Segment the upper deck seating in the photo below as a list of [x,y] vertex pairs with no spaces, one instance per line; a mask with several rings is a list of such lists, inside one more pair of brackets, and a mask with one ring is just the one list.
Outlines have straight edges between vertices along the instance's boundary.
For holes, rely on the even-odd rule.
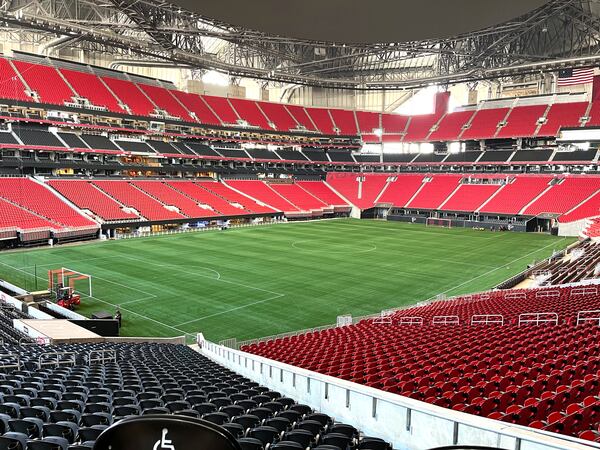
[[545,123],[540,128],[538,132],[538,136],[556,136],[561,128],[577,127],[581,126],[580,120],[585,114],[588,106],[588,102],[577,102],[573,103],[557,103],[553,104],[547,114]]
[[121,103],[127,106],[133,115],[145,116],[149,116],[154,113],[156,107],[140,89],[136,84],[130,81],[109,77],[101,77],[104,82],[116,96],[120,99]]
[[202,98],[216,115],[218,116],[220,120],[223,125],[237,125],[239,119],[238,115],[231,105],[228,98],[204,95]]
[[31,90],[35,91],[38,94],[40,102],[60,105],[64,105],[67,102],[72,102],[75,94],[59,74],[55,68],[40,64],[35,64],[23,61],[13,60],[14,65]]
[[265,102],[256,102],[269,121],[274,125],[276,130],[281,131],[289,131],[298,128],[298,124],[284,104]]
[[0,58],[0,98],[19,100],[32,102],[33,100],[26,92],[26,87],[18,76],[15,70],[7,59]]
[[197,120],[202,124],[206,124],[220,126],[222,125],[220,120],[208,106],[201,96],[177,90],[171,90],[170,93],[182,103],[188,111],[195,114]]
[[353,111],[336,109],[329,109],[330,113],[333,120],[341,135],[358,135],[357,128],[356,119]]
[[327,135],[332,135],[336,134],[334,129],[334,125],[331,119],[328,109],[318,108],[305,108],[312,121],[320,132]]
[[403,142],[421,142],[426,141],[429,134],[434,125],[437,123],[440,118],[437,114],[428,114],[424,115],[418,115],[412,116],[409,122]]
[[461,140],[478,139],[486,139],[493,138],[495,135],[499,124],[505,117],[510,108],[495,108],[493,109],[481,109],[476,112],[471,121],[470,127],[464,130],[461,136]]
[[272,130],[272,129],[264,113],[260,109],[254,101],[234,98],[230,98],[229,101],[238,114],[238,116],[252,126],[257,127],[263,130]]
[[539,123],[539,119],[543,117],[547,108],[547,105],[530,105],[526,106],[518,106],[512,109],[506,120],[506,125],[500,128],[497,135],[498,138],[507,138],[530,137],[534,136]]
[[59,69],[62,74],[69,83],[81,97],[88,99],[94,106],[104,107],[109,111],[120,113],[126,112],[119,106],[118,101],[102,81],[96,75],[73,70],[63,69]]
[[304,107],[295,105],[285,105],[286,108],[298,123],[299,125],[303,127],[308,131],[314,131],[314,132],[318,131],[316,127]]
[[459,111],[447,114],[442,118],[437,127],[431,134],[428,139],[431,141],[457,141],[464,128],[476,111],[472,110],[467,110],[465,111]]
[[189,114],[185,107],[172,95],[171,90],[162,87],[138,83],[137,85],[152,101],[160,109],[167,112],[170,116],[175,117],[188,122],[196,122]]

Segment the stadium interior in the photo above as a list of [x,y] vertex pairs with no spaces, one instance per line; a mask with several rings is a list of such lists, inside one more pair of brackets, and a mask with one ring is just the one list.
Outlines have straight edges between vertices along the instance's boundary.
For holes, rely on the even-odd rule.
[[3,0],[0,9],[0,450],[192,450],[257,450],[600,449],[600,0],[445,1],[301,2],[191,2],[187,0]]

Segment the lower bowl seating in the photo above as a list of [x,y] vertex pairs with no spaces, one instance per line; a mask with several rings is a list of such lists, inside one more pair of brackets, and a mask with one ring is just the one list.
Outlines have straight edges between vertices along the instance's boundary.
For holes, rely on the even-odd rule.
[[[352,426],[334,422],[329,416],[313,412],[309,407],[259,385],[211,361],[188,347],[168,344],[68,344],[52,346],[18,346],[5,344],[3,351],[19,353],[24,368],[17,370],[6,369],[0,376],[0,450],[82,450],[90,447],[105,428],[122,418],[152,414],[173,414],[201,418],[226,428],[237,438],[243,449],[263,450],[272,447],[287,449],[310,448],[336,441],[340,450],[362,448],[374,439],[362,436]],[[90,353],[101,350],[115,351],[115,360],[102,364],[89,364]],[[69,354],[57,363],[55,351]],[[376,450],[391,449],[389,445],[380,443]],[[345,438],[336,439],[341,432]]]

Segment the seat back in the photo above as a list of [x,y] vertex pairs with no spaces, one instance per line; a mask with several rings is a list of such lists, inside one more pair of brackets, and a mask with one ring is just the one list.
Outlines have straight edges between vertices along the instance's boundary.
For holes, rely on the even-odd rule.
[[240,446],[234,438],[222,428],[200,419],[183,416],[174,415],[170,416],[147,416],[127,418],[106,429],[96,440],[93,449],[98,450],[129,450],[133,448],[163,450],[195,450],[199,448],[209,448],[213,450],[241,450]]

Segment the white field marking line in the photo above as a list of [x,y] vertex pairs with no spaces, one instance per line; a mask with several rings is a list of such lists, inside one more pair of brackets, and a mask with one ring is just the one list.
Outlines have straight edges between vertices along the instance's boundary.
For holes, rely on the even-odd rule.
[[285,296],[285,294],[280,294],[261,300],[253,302],[248,304],[242,305],[226,310],[208,315],[192,320],[177,324],[174,326],[178,327],[186,325],[209,318],[225,314],[259,304],[274,300]]
[[[377,247],[373,242],[368,244],[372,247],[366,250],[344,251],[345,250],[337,251],[331,251],[327,250],[327,253],[342,254],[349,254],[366,253],[378,250]],[[297,245],[301,243],[312,242],[316,239],[303,239],[301,240],[297,240],[292,242],[291,247],[297,250],[313,253],[316,252],[320,252],[323,250],[315,249],[305,249]],[[343,245],[345,244],[340,244]]]
[[[149,317],[127,308],[120,308],[122,309],[147,320],[157,323],[163,326],[174,330],[180,333],[187,334],[186,332],[177,328],[173,326],[168,325],[164,323]],[[0,261],[0,264],[22,272],[30,276],[35,277],[39,279],[45,280],[45,278],[35,275],[18,268],[6,263]],[[106,301],[94,296],[88,296],[88,297],[105,304],[112,306],[117,306],[117,305]]]
[[[156,295],[142,290],[131,286],[129,286],[92,274],[91,277],[105,282],[114,284],[127,289],[136,291],[141,293],[147,296],[146,298],[156,298]],[[24,269],[29,269],[37,267],[43,267],[54,266],[57,264],[51,263],[52,264],[39,265],[27,266],[19,268],[12,266],[8,264],[1,263],[16,270],[18,270],[33,276],[30,272],[25,271]],[[103,259],[114,258],[123,258],[123,255],[113,255],[104,257],[92,258],[81,260],[77,260],[69,261],[67,264],[80,261],[87,261]],[[37,276],[38,279],[43,279],[45,278]],[[100,269],[103,270],[108,270],[106,269]]]
[[[226,283],[244,287],[255,290],[257,290],[273,294],[271,297],[253,302],[248,304],[242,305],[195,319],[174,325],[178,327],[209,318],[229,313],[234,311],[270,301],[285,296],[285,293],[278,293],[261,288],[227,280],[222,279],[219,272],[212,270],[220,276],[218,278],[208,277],[204,275],[196,273],[192,273],[188,271],[184,271],[175,266],[167,264],[160,264],[154,263],[130,256],[124,256],[127,258],[144,262],[144,263],[160,267],[171,267],[182,273],[203,277]],[[133,300],[126,303],[132,303],[142,300]]]
[[[217,281],[243,287],[250,289],[266,292],[275,296],[282,296],[286,294],[276,292],[261,288],[233,281],[226,280],[220,277],[219,278],[215,278],[197,273],[190,273],[182,270],[177,267],[179,266],[169,266],[182,273],[191,274],[193,275],[211,279]],[[163,265],[140,259],[130,256],[125,256],[126,258],[135,260],[143,262],[146,264],[162,267]]]
[[[101,257],[89,258],[73,260],[69,260],[66,264],[72,264],[72,263],[92,261],[105,259],[118,258],[122,257],[122,255],[113,255],[109,256],[105,256]],[[50,263],[48,264],[37,264],[28,266],[24,266],[20,268],[22,269],[29,269],[37,267],[49,267],[56,266],[56,263]]]
[[[473,281],[510,265],[520,260],[556,244],[558,242],[566,240],[566,237],[558,241],[553,242],[543,247],[539,248],[511,261],[504,264],[484,273],[470,279],[445,291],[440,293],[443,294],[450,292],[460,287]],[[435,296],[428,298],[427,300],[435,299]],[[435,295],[439,295],[439,293]]]
[[120,307],[121,303],[117,304],[114,304],[92,296],[91,298],[108,305],[114,307],[118,306],[123,310],[142,318],[153,322],[163,326],[174,330],[184,335],[189,333],[177,328],[174,326],[168,325],[155,319],[154,319],[130,309],[124,307]]

